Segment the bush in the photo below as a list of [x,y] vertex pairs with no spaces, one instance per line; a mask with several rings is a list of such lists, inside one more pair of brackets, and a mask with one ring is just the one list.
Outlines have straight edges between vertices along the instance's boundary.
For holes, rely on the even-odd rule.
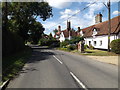
[[93,50],[91,49],[93,49],[95,48],[91,45],[90,44],[89,49]]
[[70,43],[68,41],[64,41],[60,43],[60,47],[65,47]]
[[1,34],[3,34],[2,39],[2,50],[3,56],[7,56],[15,53],[21,51],[25,48],[24,42],[22,38],[16,34],[9,31],[4,32]]
[[120,54],[120,39],[116,39],[118,40],[113,40],[110,45],[111,47],[111,51],[117,54]]
[[46,46],[55,47],[59,47],[60,46],[60,42],[59,41],[55,39],[51,39],[43,38],[42,40],[41,38],[38,44],[41,46]]
[[68,49],[69,51],[77,49],[77,46],[75,45],[68,45],[67,47],[67,51]]
[[86,49],[90,47],[88,45],[84,45],[84,49]]

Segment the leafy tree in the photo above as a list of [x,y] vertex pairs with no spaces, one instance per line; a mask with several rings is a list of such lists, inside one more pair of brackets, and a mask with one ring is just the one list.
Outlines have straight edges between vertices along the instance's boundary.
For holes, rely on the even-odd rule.
[[39,40],[40,39],[42,34],[44,30],[44,29],[41,23],[40,22],[36,22],[35,20],[34,24],[32,24],[31,28],[33,29],[29,30],[29,35],[30,35],[29,39],[31,39],[31,41],[35,44],[37,44]]
[[[6,3],[3,3],[3,7],[2,8],[3,12],[2,17],[3,15],[3,22],[4,24],[5,23],[4,25],[3,23],[3,29],[7,26],[8,25],[10,31],[16,32],[16,33],[22,37],[24,41],[28,39],[28,31],[33,29],[32,27],[31,29],[32,23],[33,25],[36,19],[37,18],[39,17],[44,21],[52,16],[52,9],[47,2],[9,2],[8,1],[7,6],[6,8]],[[8,18],[8,23],[7,22],[7,20]],[[6,15],[7,17],[6,19]],[[7,25],[6,24],[6,23],[8,24]]]
[[52,31],[54,32],[55,35],[58,31],[57,29],[56,29]]
[[69,42],[71,44],[75,44],[82,40],[84,40],[84,38],[83,37],[75,36],[77,37],[73,37]]
[[52,33],[49,34],[49,39],[53,39]]

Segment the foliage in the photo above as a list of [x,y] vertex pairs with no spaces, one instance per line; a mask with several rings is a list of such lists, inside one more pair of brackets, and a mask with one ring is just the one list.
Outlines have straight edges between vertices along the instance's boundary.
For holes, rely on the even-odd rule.
[[[44,21],[52,16],[52,9],[47,2],[28,2],[30,3],[26,2],[6,2],[4,3],[3,1],[2,6],[3,14],[2,12],[3,20],[3,28],[4,30],[7,26],[7,29],[8,29],[13,32],[15,32],[22,37],[24,41],[28,39],[29,36],[28,33],[29,30],[36,30],[37,28],[38,27],[33,27],[31,26],[35,24],[34,23],[38,17],[42,18],[43,22]],[[10,18],[7,18],[8,17]],[[7,25],[6,24],[7,22]]]
[[55,47],[59,47],[60,46],[60,42],[51,36],[53,35],[51,34],[47,37],[49,38],[47,38],[43,36],[39,41],[39,45],[44,46]]
[[29,31],[29,37],[30,35],[29,40],[31,40],[33,44],[37,44],[39,40],[40,39],[42,34],[44,30],[44,29],[41,23],[40,22],[36,22],[36,20],[32,26],[30,26],[34,29],[30,30]]
[[111,51],[115,53],[120,54],[120,39],[115,39],[117,40],[113,40],[110,45],[111,47]]
[[84,49],[86,49],[90,47],[88,45],[84,45]]
[[[3,57],[6,56],[7,56],[20,51],[24,49],[25,47],[23,39],[19,36],[14,33],[10,32],[11,31],[6,31],[6,33],[3,33],[2,38],[3,42],[2,40],[2,51]],[[4,31],[3,30],[3,32],[4,32]]]
[[54,32],[55,35],[58,31],[57,29],[56,29],[52,31]]
[[52,35],[52,33],[49,34],[49,39],[54,39]]
[[75,36],[77,37],[73,37],[70,41],[70,44],[75,44],[82,40],[84,40],[84,38],[83,37]]
[[76,45],[68,45],[67,48],[68,52],[69,51],[77,49],[77,46]]
[[95,48],[91,45],[90,44],[89,49],[93,50]]
[[66,47],[69,43],[70,42],[66,40],[62,42],[61,41],[60,45],[61,49],[63,47]]
[[24,50],[16,53],[3,58],[2,63],[2,75],[3,73],[2,81],[4,81],[14,77],[19,71],[27,61],[27,57],[28,59],[30,55],[31,57],[32,50],[28,47],[27,46]]

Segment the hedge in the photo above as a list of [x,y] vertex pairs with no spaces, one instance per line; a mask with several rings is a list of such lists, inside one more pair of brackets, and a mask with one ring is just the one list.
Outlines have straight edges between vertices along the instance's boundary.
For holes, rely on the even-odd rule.
[[115,39],[117,40],[113,40],[110,45],[111,47],[111,51],[117,54],[120,54],[120,39]]
[[20,51],[24,49],[25,47],[24,42],[22,38],[16,34],[9,31],[4,32],[3,30],[2,37],[2,52],[3,56],[8,56],[15,53]]

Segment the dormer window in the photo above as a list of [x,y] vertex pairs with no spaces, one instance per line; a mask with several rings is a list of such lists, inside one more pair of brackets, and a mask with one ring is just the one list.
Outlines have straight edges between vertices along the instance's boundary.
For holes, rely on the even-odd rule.
[[97,29],[95,28],[94,27],[93,32],[92,36],[93,36],[97,35]]
[[84,33],[81,29],[80,34],[82,37],[84,34]]

